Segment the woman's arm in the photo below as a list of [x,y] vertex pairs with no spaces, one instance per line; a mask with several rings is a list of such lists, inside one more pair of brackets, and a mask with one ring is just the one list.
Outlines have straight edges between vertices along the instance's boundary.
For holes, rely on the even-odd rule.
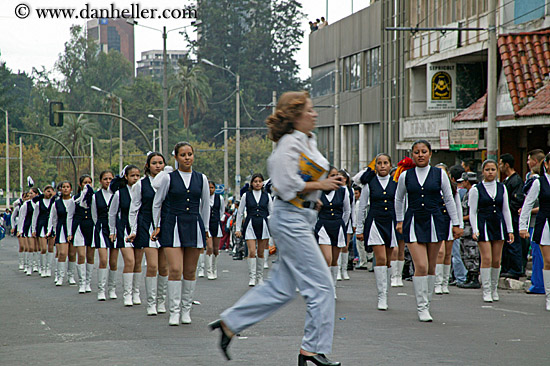
[[[137,216],[141,207],[142,201],[141,189],[142,179],[134,185],[130,191],[131,199],[129,214],[129,221],[131,229],[131,234],[137,234]],[[149,179],[147,176],[143,179]]]
[[154,227],[158,228],[160,224],[161,214],[162,205],[167,195],[170,185],[170,174],[164,174],[159,177],[160,173],[154,179],[156,191],[152,210]]
[[[470,190],[468,199],[469,211],[469,217],[473,235],[479,235],[478,224],[477,219],[478,203],[479,193],[477,187],[473,186]],[[482,182],[478,184],[483,184]]]
[[540,180],[536,179],[532,184],[527,196],[523,204],[519,221],[519,230],[528,230],[529,226],[529,221],[535,203],[538,198],[540,191]]
[[120,198],[120,190],[117,190],[111,199],[111,202],[109,206],[108,221],[108,223],[110,235],[115,235],[116,233],[116,219],[118,214]]

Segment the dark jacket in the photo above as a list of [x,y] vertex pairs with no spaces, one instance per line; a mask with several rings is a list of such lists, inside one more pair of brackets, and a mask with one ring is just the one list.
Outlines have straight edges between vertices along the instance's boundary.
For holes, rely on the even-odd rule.
[[512,216],[519,216],[518,211],[522,207],[524,200],[525,196],[523,192],[523,181],[521,177],[516,172],[503,181],[508,193],[509,204]]

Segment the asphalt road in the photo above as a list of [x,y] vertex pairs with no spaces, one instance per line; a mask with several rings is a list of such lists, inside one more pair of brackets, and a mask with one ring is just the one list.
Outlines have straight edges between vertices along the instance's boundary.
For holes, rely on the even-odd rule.
[[[0,241],[0,365],[214,365],[226,364],[217,348],[218,335],[208,332],[207,324],[248,290],[246,261],[233,261],[229,255],[222,253],[219,262],[219,280],[198,279],[196,298],[202,304],[193,306],[192,324],[169,328],[166,314],[153,317],[146,316],[144,305],[125,308],[122,304],[122,287],[119,275],[117,292],[120,299],[97,302],[95,290],[96,276],[94,272],[92,294],[78,294],[76,286],[55,287],[52,279],[44,279],[35,274],[29,278],[17,269],[17,241],[11,237]],[[389,311],[376,311],[376,293],[374,275],[365,271],[352,271],[350,281],[339,282],[335,334],[332,358],[346,366],[365,365],[550,365],[549,333],[550,329],[550,312],[544,311],[544,296],[502,291],[500,302],[487,306],[481,301],[481,290],[458,289],[452,286],[450,295],[434,297],[432,308],[433,323],[421,323],[417,320],[412,283],[405,281],[405,287],[390,290]],[[298,297],[270,318],[245,331],[231,345],[233,360],[228,365],[295,365],[303,330],[306,304]],[[145,302],[145,289],[142,283],[142,302]]]

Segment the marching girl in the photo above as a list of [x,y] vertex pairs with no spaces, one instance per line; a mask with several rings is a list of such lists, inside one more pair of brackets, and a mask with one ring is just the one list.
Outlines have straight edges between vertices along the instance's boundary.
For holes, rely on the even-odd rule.
[[131,232],[127,240],[133,243],[135,249],[144,249],[147,265],[145,283],[147,298],[147,315],[155,315],[166,312],[165,302],[168,279],[168,269],[165,252],[164,248],[160,248],[158,241],[151,240],[151,235],[153,232],[153,221],[152,208],[155,195],[155,191],[152,185],[153,180],[158,174],[164,170],[165,162],[163,155],[157,152],[153,152],[148,154],[145,166],[145,172],[146,176],[137,182],[133,187],[131,191],[131,201],[129,217]]
[[28,255],[26,275],[30,276],[34,272],[38,272],[37,257],[38,252],[36,246],[36,241],[32,234],[32,219],[35,207],[33,200],[39,193],[38,189],[33,187],[29,191],[27,194],[27,201],[22,206],[20,210],[18,224],[18,236],[21,236],[25,241]]
[[[263,284],[264,257],[264,250],[268,244],[269,240],[269,232],[267,220],[272,211],[272,201],[268,194],[263,189],[264,180],[262,174],[256,173],[251,178],[249,190],[241,198],[241,204],[239,207],[237,215],[236,237],[241,238],[244,230],[244,237],[247,243],[248,251],[249,286],[259,285]],[[244,224],[242,224],[242,219],[246,209],[246,218]]]
[[[389,174],[392,167],[391,158],[386,154],[378,154],[375,160],[375,172],[368,168],[361,178],[361,182],[364,186],[361,195],[359,206],[357,233],[357,238],[373,248],[376,264],[374,269],[378,293],[378,310],[387,310],[388,279],[390,278],[392,269],[390,263],[394,250],[397,246],[397,236],[395,231],[396,221],[394,202],[397,184]],[[366,221],[363,215],[369,207]]]
[[223,197],[219,194],[215,194],[215,183],[209,180],[210,206],[209,230],[210,236],[207,240],[206,259],[206,265],[207,277],[209,280],[213,280],[217,279],[217,260],[219,253],[220,240],[223,235],[221,224],[221,218],[225,216],[225,206]]
[[[423,140],[418,140],[412,144],[412,158],[416,167],[401,173],[398,179],[398,185],[395,200],[395,206],[397,223],[396,227],[397,231],[402,233],[411,253],[415,269],[413,280],[419,320],[424,323],[433,321],[429,311],[431,298],[433,294],[435,279],[435,269],[437,257],[442,242],[448,238],[448,226],[441,214],[443,200],[446,205],[453,227],[453,237],[459,237],[462,233],[453,198],[449,179],[443,170],[428,165],[432,154],[430,142]],[[404,213],[404,204],[406,194],[408,206]],[[442,193],[444,200],[441,199]]]
[[54,201],[52,198],[54,194],[54,190],[53,187],[48,185],[44,189],[44,193],[34,198],[33,200],[35,207],[32,219],[32,235],[38,242],[41,254],[40,257],[40,263],[39,272],[42,277],[51,277],[51,265],[53,254],[53,246],[50,251],[48,243],[48,223],[50,211]]
[[550,312],[550,229],[549,225],[550,213],[550,176],[548,172],[550,171],[550,155],[548,153],[541,164],[541,176],[533,182],[531,187],[522,207],[521,211],[519,228],[521,237],[526,239],[529,238],[529,219],[533,208],[538,198],[539,206],[539,211],[536,217],[532,240],[539,245],[541,250],[544,264],[543,269],[543,279],[546,296],[546,310]]
[[19,270],[25,270],[25,264],[27,253],[25,244],[23,238],[17,235],[17,229],[18,219],[21,207],[26,199],[26,193],[23,193],[22,197],[17,200],[14,204],[13,212],[11,217],[11,221],[12,233],[13,235],[17,236],[19,247],[19,267],[18,265]]
[[[205,248],[208,235],[207,228],[204,223],[210,216],[208,179],[205,175],[197,172],[192,169],[195,156],[193,147],[188,142],[179,142],[174,148],[176,170],[170,173],[159,175],[155,180],[156,192],[153,204],[153,216],[155,229],[151,238],[156,241],[159,236],[161,246],[164,247],[169,267],[168,295],[170,303],[169,308],[170,312],[169,325],[187,324],[191,323],[190,313],[196,282],[196,268],[201,248]],[[161,223],[161,211],[166,206]],[[163,203],[168,202],[168,207]]]
[[[24,273],[28,275],[32,275],[32,266],[34,247],[31,248],[27,241],[24,225],[26,214],[29,209],[28,204],[29,199],[30,201],[30,196],[29,192],[25,192],[22,197],[22,202],[20,206],[17,221],[17,225],[15,228],[15,232],[19,240],[20,240],[24,247],[25,256],[24,257]],[[32,221],[32,213],[31,215],[31,223]],[[34,210],[33,206],[30,207]]]
[[[129,219],[129,214],[131,203],[131,190],[133,185],[140,180],[140,171],[138,167],[134,165],[128,165],[123,170],[110,184],[110,190],[113,194],[109,208],[109,220],[110,240],[114,245],[112,252],[120,250],[124,261],[123,278],[123,298],[124,306],[129,306],[141,304],[139,289],[143,250],[140,248],[135,248],[132,242],[126,239],[131,233],[131,227]],[[109,298],[116,298],[115,286],[116,282],[116,269],[112,270],[112,265],[109,274]]]
[[73,198],[75,205],[75,209],[72,224],[71,222],[72,230],[68,240],[76,250],[77,256],[77,269],[79,293],[91,292],[91,279],[94,266],[94,256],[95,252],[93,246],[93,231],[94,225],[90,209],[91,202],[94,192],[91,186],[92,180],[91,175],[85,174],[79,177],[79,183],[78,192]]
[[511,215],[506,187],[501,183],[496,181],[498,170],[496,161],[487,158],[482,165],[483,182],[474,186],[469,192],[469,216],[472,227],[473,239],[477,241],[481,257],[480,274],[483,292],[483,301],[488,302],[499,301],[499,296],[497,290],[500,271],[500,267],[504,242],[507,238],[509,243],[513,243],[514,239]]
[[[437,259],[435,273],[435,279],[434,292],[437,294],[449,294],[449,287],[448,289],[451,268],[452,250],[454,240],[453,238],[451,220],[446,208],[446,204],[443,202],[442,210],[442,214],[449,228],[449,234],[447,239],[443,243],[440,249]],[[460,228],[464,228],[463,219],[462,203],[456,185],[452,182],[450,182],[458,217],[460,224]],[[444,171],[449,177],[448,166],[442,163],[440,163],[435,166]]]
[[[113,179],[113,173],[109,171],[104,171],[99,174],[101,189],[94,193],[91,205],[91,213],[94,224],[94,236],[93,245],[94,249],[98,249],[99,258],[98,279],[98,293],[97,297],[98,301],[102,301],[106,300],[105,288],[108,274],[107,263],[109,261],[110,270],[116,272],[117,268],[118,254],[118,249],[116,249],[110,239],[109,222],[109,204],[113,195],[109,188],[110,183]],[[116,294],[114,290],[109,293],[110,298],[116,298]],[[112,284],[111,289],[114,289],[114,280]]]
[[[320,198],[322,205],[320,209],[317,222],[315,226],[315,234],[324,257],[330,269],[335,287],[336,285],[338,270],[338,259],[341,248],[346,247],[346,228],[345,224],[349,219],[351,211],[350,205],[349,192],[346,187],[343,186],[334,191],[323,191]],[[340,176],[339,171],[334,167],[330,167],[328,177],[331,178]],[[334,296],[336,297],[336,290]]]
[[[350,201],[350,205],[351,213],[348,220],[346,223],[347,232],[346,230],[347,238],[346,245],[341,250],[340,255],[338,259],[338,267],[337,280],[350,280],[347,269],[349,256],[349,248],[356,226],[355,207],[354,190],[352,189],[350,175],[343,169],[338,172],[345,179],[345,186],[348,191],[348,196]],[[352,249],[353,252],[353,246]]]
[[62,286],[67,267],[67,260],[69,248],[69,241],[72,231],[72,223],[75,210],[75,204],[71,196],[72,190],[72,184],[68,181],[64,181],[60,184],[62,194],[60,198],[54,201],[51,208],[48,225],[48,237],[53,237],[55,234],[55,243],[58,255],[57,259],[57,280],[55,284],[57,286]]

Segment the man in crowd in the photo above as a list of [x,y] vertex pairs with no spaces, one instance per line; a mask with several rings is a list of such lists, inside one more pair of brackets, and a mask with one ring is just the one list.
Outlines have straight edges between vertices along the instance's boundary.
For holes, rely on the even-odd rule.
[[[462,259],[461,250],[461,239],[455,239],[453,243],[452,252],[452,259],[453,271],[457,286],[465,283],[467,279],[467,270]],[[462,201],[468,191],[464,188],[462,186],[461,182],[463,182],[462,175],[465,171],[461,165],[455,165],[450,168],[449,171],[452,183],[457,184],[458,192]]]

